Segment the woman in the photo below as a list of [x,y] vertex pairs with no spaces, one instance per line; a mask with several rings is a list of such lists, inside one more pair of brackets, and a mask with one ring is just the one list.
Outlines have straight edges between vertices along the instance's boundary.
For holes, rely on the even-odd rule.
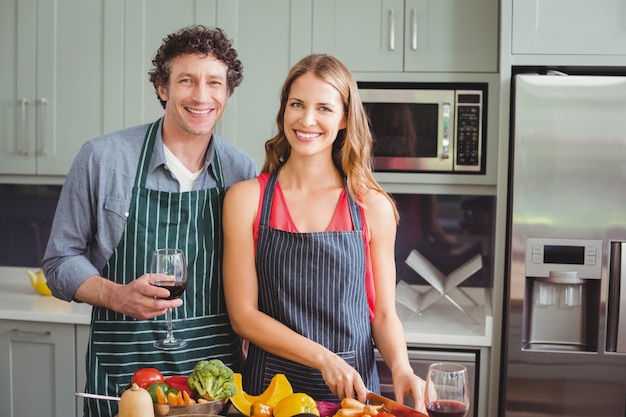
[[224,284],[228,310],[234,330],[250,343],[244,374],[244,388],[251,393],[261,393],[275,373],[285,373],[296,391],[306,392],[317,400],[336,401],[345,397],[365,400],[367,390],[379,391],[372,338],[392,372],[396,398],[401,401],[410,393],[416,404],[422,404],[423,381],[414,374],[409,363],[403,329],[395,310],[395,277],[394,244],[398,215],[393,202],[373,177],[371,166],[372,139],[355,80],[347,68],[336,58],[326,55],[310,55],[292,67],[282,88],[280,109],[277,118],[278,134],[266,143],[266,161],[258,178],[234,185],[225,197],[223,222],[225,235]]

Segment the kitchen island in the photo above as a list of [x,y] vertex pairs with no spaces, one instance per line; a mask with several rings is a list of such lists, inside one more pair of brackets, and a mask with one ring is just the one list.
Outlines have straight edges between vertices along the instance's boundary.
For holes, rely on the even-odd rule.
[[[37,417],[82,415],[82,400],[77,398],[71,402],[75,392],[84,390],[85,374],[85,355],[88,340],[91,306],[81,303],[63,301],[50,296],[39,295],[32,287],[25,268],[0,267],[0,416],[36,415]],[[471,362],[475,364],[477,403],[485,401],[490,346],[492,342],[492,322],[490,290],[482,288],[465,288],[450,295],[458,306],[443,296],[419,314],[402,302],[397,303],[398,313],[403,323],[409,351],[417,358],[412,364],[418,375],[425,377],[424,367],[434,358],[453,358],[460,352],[472,358]],[[430,290],[429,286],[411,286],[418,294]],[[229,414],[236,414],[236,410],[229,410]],[[32,392],[38,392],[37,396],[32,397]]]

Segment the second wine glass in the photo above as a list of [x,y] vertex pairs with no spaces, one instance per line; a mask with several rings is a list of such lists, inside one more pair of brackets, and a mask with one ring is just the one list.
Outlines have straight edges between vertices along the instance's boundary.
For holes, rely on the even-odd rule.
[[[165,249],[158,249],[153,252],[151,267],[151,284],[166,289],[170,291],[170,296],[166,299],[172,299],[180,296],[185,291],[187,284],[187,263],[183,250],[167,248]],[[154,343],[155,348],[166,350],[172,350],[179,349],[186,346],[186,341],[181,339],[176,339],[173,334],[172,315],[172,310],[171,308],[166,311],[167,329],[167,333],[165,338]]]
[[467,371],[466,367],[460,364],[452,363],[434,363],[429,366],[426,380],[425,397],[426,409],[430,417],[465,417],[469,408],[469,389]]

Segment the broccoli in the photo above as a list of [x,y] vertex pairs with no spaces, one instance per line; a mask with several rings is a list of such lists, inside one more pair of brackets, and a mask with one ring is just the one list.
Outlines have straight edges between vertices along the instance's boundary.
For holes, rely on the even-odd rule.
[[188,379],[188,386],[197,392],[203,398],[210,401],[231,397],[238,391],[234,382],[234,373],[232,369],[227,366],[219,359],[212,359],[210,360],[202,360],[197,363],[194,368]]

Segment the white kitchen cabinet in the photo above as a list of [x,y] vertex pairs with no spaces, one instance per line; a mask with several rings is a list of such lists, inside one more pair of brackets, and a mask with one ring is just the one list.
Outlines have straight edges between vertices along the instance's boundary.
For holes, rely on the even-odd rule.
[[[215,27],[218,15],[217,0],[198,1],[192,0],[117,0],[106,5],[109,24],[107,30],[107,45],[105,49],[105,59],[108,90],[105,100],[107,106],[117,105],[116,111],[108,114],[105,124],[105,131],[113,131],[122,128],[155,121],[163,115],[163,109],[150,82],[148,73],[152,67],[152,60],[163,39],[169,34],[185,26],[197,24]],[[113,23],[119,26],[117,31],[113,27]]]
[[103,116],[103,53],[104,21],[102,13],[104,0],[85,1],[81,0],[5,0],[0,3],[0,55],[3,61],[0,82],[0,174],[55,175],[65,175],[80,146],[85,140],[102,132]]
[[[310,8],[296,0],[266,0],[262,2],[247,0],[220,0],[206,1],[182,0],[174,2],[167,0],[132,0],[108,5],[111,15],[124,16],[124,26],[117,40],[109,40],[112,46],[106,49],[107,62],[113,62],[116,67],[109,70],[111,85],[120,87],[108,92],[107,100],[121,105],[107,120],[107,131],[153,121],[162,116],[163,111],[147,75],[152,66],[152,58],[166,35],[188,25],[197,24],[221,27],[232,41],[244,66],[244,81],[235,91],[229,100],[225,112],[216,129],[217,133],[244,149],[261,165],[264,157],[264,143],[273,133],[281,86],[292,62],[302,57],[306,51],[295,52],[292,59],[293,41],[301,35],[291,29],[296,23],[291,18],[293,14],[310,14]],[[114,48],[115,43],[125,44],[125,48]]]
[[341,58],[352,71],[377,72],[497,72],[498,46],[498,0],[313,0],[313,52],[333,54]]
[[[90,327],[89,325],[75,325],[75,346],[76,356],[75,360],[76,390],[75,392],[84,392],[86,384],[86,355],[89,341]],[[75,396],[76,406],[76,416],[83,416],[83,407],[84,399]]]
[[583,55],[626,55],[626,17],[622,0],[598,0],[591,2],[584,0],[513,0],[512,5],[512,54]]
[[0,414],[4,417],[22,417],[26,416],[47,417],[70,417],[75,415],[74,391],[76,387],[75,366],[76,362],[75,343],[75,325],[68,324],[43,323],[13,320],[0,320]]
[[276,118],[280,104],[280,90],[291,66],[310,52],[302,46],[310,37],[310,20],[302,19],[310,16],[310,4],[301,0],[265,0],[261,2],[250,0],[227,0],[230,6],[236,9],[228,19],[221,18],[219,23],[234,40],[234,43],[244,67],[244,79],[231,98],[221,124],[221,134],[245,150],[255,161],[260,169],[265,156],[264,143],[276,133]]

